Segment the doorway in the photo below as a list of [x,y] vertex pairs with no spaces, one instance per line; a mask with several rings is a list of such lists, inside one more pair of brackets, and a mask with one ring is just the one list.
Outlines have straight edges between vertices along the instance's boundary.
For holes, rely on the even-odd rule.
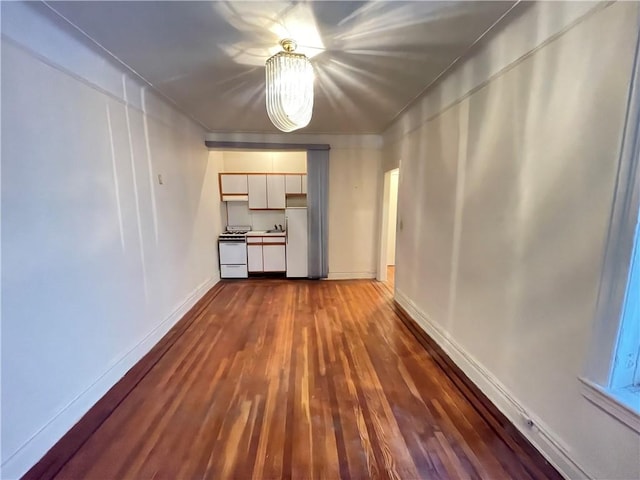
[[399,175],[399,169],[397,168],[384,173],[382,216],[380,238],[380,251],[377,280],[387,282],[393,289],[395,278],[396,238],[397,212]]

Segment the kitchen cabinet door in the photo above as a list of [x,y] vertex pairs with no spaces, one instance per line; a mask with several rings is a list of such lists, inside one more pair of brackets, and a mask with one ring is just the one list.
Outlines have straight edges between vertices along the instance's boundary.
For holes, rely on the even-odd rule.
[[248,245],[247,248],[248,272],[261,272],[264,270],[263,265],[263,249],[262,245]]
[[301,175],[286,175],[285,182],[285,188],[286,194],[302,194],[302,184]]
[[241,174],[220,174],[221,184],[221,195],[230,194],[248,194],[247,175]]
[[269,209],[267,201],[267,183],[266,179],[267,175],[261,174],[251,174],[247,176],[248,184],[248,203],[249,209]]
[[286,256],[285,245],[263,245],[263,267],[265,272],[282,272],[286,271]]
[[285,186],[285,175],[266,175],[267,187],[267,208],[272,209],[285,209],[286,205]]
[[302,192],[300,193],[307,194],[307,175],[305,174],[301,176],[302,190]]

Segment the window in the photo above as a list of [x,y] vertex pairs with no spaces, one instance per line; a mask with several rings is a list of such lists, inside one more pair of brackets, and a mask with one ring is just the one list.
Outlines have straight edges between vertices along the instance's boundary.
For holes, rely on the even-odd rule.
[[[617,333],[610,355],[607,359],[606,336],[600,337],[596,334],[592,344],[592,352],[600,353],[594,359],[609,368],[604,377],[598,377],[598,369],[594,368],[588,369],[585,377],[581,379],[584,384],[583,394],[591,401],[635,430],[640,432],[640,215],[634,227],[634,241],[631,251],[628,274],[625,278],[626,286],[618,322],[608,322],[617,325]],[[598,309],[605,315],[599,318],[600,322],[609,317],[606,310],[617,311],[605,302],[603,307]],[[599,328],[601,333],[605,329]]]
[[596,316],[585,376],[581,378],[584,385],[583,394],[591,401],[640,433],[640,225],[640,93],[639,36],[633,70],[625,126],[618,165],[617,182],[598,297]]
[[614,390],[625,389],[638,394],[640,399],[640,366],[638,365],[640,358],[640,244],[638,232],[638,225],[636,225],[635,241],[633,249],[627,289],[623,306],[618,338],[612,371],[612,376],[610,388]]
[[[604,408],[638,431],[640,427],[640,316],[640,249],[639,228],[637,221],[635,229],[635,240],[632,250],[626,290],[622,306],[616,343],[612,359],[611,372],[609,384],[604,386],[602,393],[610,397],[607,401],[614,401],[620,404],[612,411],[596,400],[595,403]],[[614,411],[622,409],[622,415],[616,415]],[[594,398],[590,398],[593,402]]]

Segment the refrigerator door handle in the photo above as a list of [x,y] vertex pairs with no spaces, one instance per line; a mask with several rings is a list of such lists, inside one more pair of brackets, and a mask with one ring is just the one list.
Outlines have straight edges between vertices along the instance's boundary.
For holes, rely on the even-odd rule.
[[285,243],[288,244],[288,233],[289,235],[288,226],[288,218],[289,217],[285,216]]

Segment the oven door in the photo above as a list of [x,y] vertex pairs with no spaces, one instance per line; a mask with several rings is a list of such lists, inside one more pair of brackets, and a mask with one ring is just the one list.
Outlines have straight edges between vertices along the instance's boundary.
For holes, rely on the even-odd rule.
[[220,241],[219,244],[220,265],[247,265],[247,250],[245,242]]

